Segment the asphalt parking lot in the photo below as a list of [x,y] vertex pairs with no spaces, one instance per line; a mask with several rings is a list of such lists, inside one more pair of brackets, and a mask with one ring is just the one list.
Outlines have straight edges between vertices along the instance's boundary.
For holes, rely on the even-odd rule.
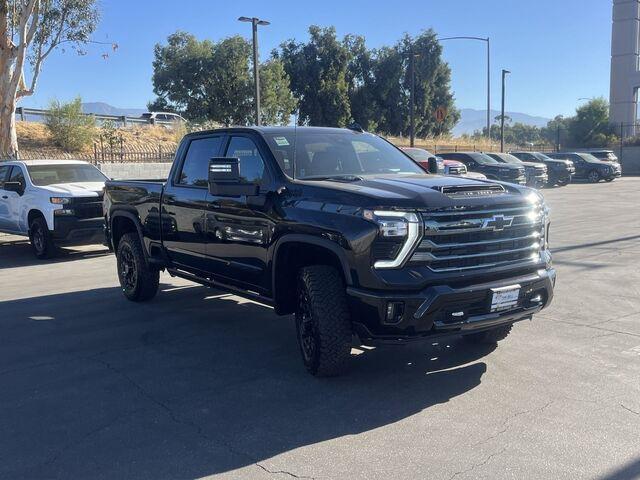
[[37,262],[26,243],[12,237],[0,237],[0,478],[100,478],[191,479],[217,475],[223,478],[292,478],[551,479],[640,479],[640,178],[625,178],[609,184],[579,184],[543,191],[552,211],[551,241],[559,277],[554,304],[531,322],[517,324],[512,335],[495,350],[468,346],[460,341],[355,351],[350,375],[335,379],[315,379],[305,372],[297,349],[292,318],[277,317],[265,306],[161,275],[161,292],[153,302],[141,305],[126,302],[117,285],[114,257],[99,246],[66,252],[59,259]]

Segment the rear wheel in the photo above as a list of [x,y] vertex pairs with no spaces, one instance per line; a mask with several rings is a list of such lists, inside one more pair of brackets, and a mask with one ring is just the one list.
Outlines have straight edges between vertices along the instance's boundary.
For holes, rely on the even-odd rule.
[[587,178],[591,183],[598,183],[601,179],[600,173],[596,170],[593,170],[589,172]]
[[30,240],[35,256],[40,259],[47,259],[53,257],[56,252],[56,248],[46,222],[43,217],[40,216],[33,219],[30,224],[29,235]]
[[512,328],[512,324],[502,326],[498,327],[488,330],[476,333],[469,334],[464,336],[464,340],[471,343],[480,344],[487,344],[491,345],[496,343],[506,338],[510,333]]
[[301,269],[298,280],[298,307],[295,315],[298,341],[305,366],[310,373],[317,376],[336,376],[343,372],[347,367],[351,349],[352,334],[344,284],[341,276],[335,268],[327,266],[311,266]]
[[155,296],[157,292],[159,284],[159,270],[149,267],[145,259],[138,235],[135,233],[128,233],[123,235],[118,244],[117,251],[117,263],[118,275],[121,287],[124,294],[129,300],[139,302],[149,300]]

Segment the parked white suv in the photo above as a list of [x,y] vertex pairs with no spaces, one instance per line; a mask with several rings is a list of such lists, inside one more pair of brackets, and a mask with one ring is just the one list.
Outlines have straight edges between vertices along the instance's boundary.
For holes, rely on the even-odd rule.
[[94,166],[82,161],[54,160],[33,160],[0,162],[0,232],[28,236],[31,242],[35,255],[39,258],[48,258],[55,254],[56,245],[75,245],[95,243],[103,243],[103,218],[102,203],[104,184],[108,178]]

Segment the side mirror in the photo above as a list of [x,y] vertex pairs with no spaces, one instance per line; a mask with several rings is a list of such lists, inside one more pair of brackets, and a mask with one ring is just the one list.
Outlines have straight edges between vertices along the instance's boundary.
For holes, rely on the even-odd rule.
[[240,175],[240,158],[214,157],[209,161],[209,175],[208,180],[209,194],[217,196],[253,196],[258,195],[259,189],[258,185],[254,183],[247,183]]
[[428,173],[433,174],[438,174],[443,172],[444,170],[443,165],[441,169],[440,163],[436,157],[429,157],[428,160]]
[[3,188],[5,191],[9,191],[17,193],[21,196],[24,192],[24,187],[21,182],[5,182]]

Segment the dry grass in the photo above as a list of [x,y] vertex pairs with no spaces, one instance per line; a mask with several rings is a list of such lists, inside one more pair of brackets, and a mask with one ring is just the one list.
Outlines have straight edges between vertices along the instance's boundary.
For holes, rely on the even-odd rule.
[[[56,146],[52,137],[45,124],[32,122],[17,122],[16,128],[18,137],[18,142],[21,153],[24,157],[33,158],[94,158],[94,148],[93,143],[100,145],[102,131],[100,127],[95,128],[92,144],[79,152],[66,152]],[[174,151],[183,132],[178,132],[159,126],[148,125],[117,129],[116,134],[118,138],[122,136],[122,141],[125,151],[157,151],[160,146],[165,151]],[[120,142],[117,141],[113,148],[120,150]],[[107,142],[103,139],[103,144],[108,148]]]
[[[494,141],[490,142],[485,138],[474,140],[467,137],[440,137],[436,138],[426,139],[415,138],[415,146],[421,148],[431,151],[433,153],[453,151],[489,151],[487,152],[499,151],[500,146],[499,142]],[[410,139],[407,137],[385,137],[390,141],[396,145],[401,146],[410,146]]]

